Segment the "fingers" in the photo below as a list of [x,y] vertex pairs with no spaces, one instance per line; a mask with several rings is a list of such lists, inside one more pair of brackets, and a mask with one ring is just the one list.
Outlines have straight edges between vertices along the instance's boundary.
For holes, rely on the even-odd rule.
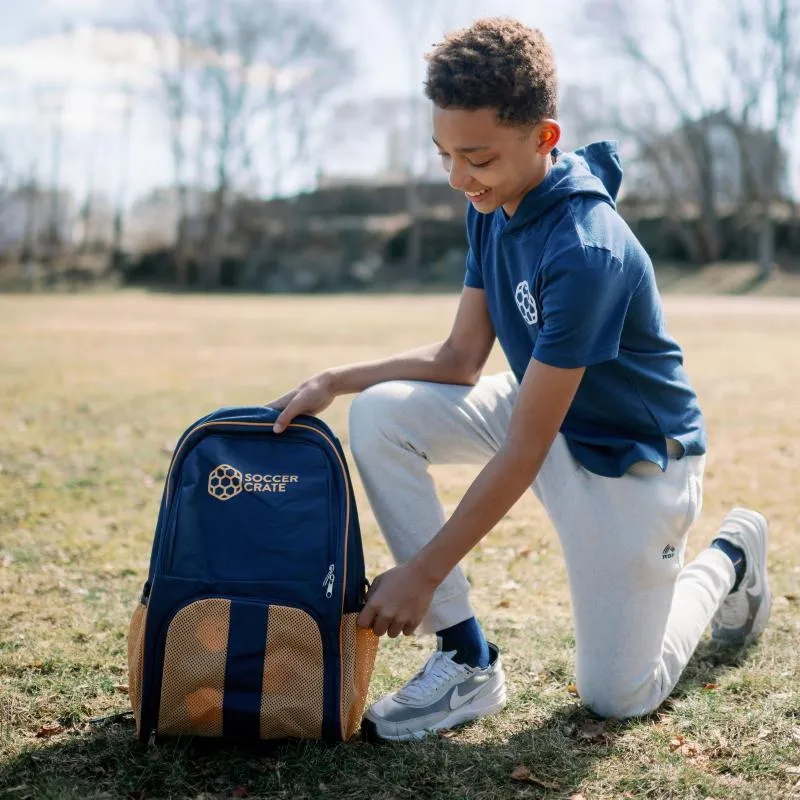
[[387,632],[389,637],[394,639],[401,635],[404,627],[403,623],[395,620],[389,625]]
[[357,626],[364,629],[368,629],[372,628],[373,621],[375,617],[375,611],[369,606],[365,606],[360,613],[357,619]]
[[380,637],[387,633],[393,620],[389,617],[387,617],[379,614],[373,622],[372,629],[376,636]]
[[296,390],[283,395],[264,404],[266,408],[280,410],[286,407],[296,393]]
[[281,434],[297,415],[303,411],[302,404],[299,402],[297,394],[288,404],[279,415],[273,426],[274,433]]
[[379,611],[368,604],[362,610],[357,620],[357,625],[364,629],[371,629],[376,636],[382,636],[386,634],[391,638],[396,638],[401,635],[412,636],[419,623],[408,622],[404,615],[398,615]]

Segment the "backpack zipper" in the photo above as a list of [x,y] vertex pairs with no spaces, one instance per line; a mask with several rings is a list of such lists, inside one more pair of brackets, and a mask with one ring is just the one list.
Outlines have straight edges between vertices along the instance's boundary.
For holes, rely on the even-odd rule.
[[328,571],[322,583],[322,587],[326,587],[326,598],[330,599],[333,595],[335,579],[334,570],[335,572],[335,564],[333,563],[329,565]]

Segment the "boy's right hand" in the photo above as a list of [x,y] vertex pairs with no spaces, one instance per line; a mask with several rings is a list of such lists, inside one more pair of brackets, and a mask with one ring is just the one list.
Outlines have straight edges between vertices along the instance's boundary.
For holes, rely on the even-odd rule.
[[333,390],[331,377],[326,373],[321,373],[306,381],[298,387],[265,405],[281,411],[273,427],[274,433],[281,433],[292,420],[299,414],[318,414],[329,406],[336,396]]

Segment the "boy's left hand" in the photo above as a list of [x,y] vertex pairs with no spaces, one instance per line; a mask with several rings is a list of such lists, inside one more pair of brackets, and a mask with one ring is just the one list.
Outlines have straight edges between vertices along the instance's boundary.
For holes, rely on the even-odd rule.
[[376,577],[369,590],[365,605],[358,618],[358,625],[363,628],[371,628],[378,637],[387,633],[392,639],[402,634],[411,635],[419,625],[430,605],[436,585],[424,576],[411,562],[389,570]]

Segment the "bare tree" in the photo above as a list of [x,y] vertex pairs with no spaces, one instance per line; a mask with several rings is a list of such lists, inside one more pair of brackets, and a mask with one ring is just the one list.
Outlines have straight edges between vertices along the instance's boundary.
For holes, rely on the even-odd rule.
[[[344,73],[348,58],[308,9],[284,0],[241,0],[226,3],[223,11],[218,0],[209,0],[199,38],[208,55],[203,73],[201,101],[208,111],[214,189],[206,225],[203,253],[202,283],[209,288],[219,285],[226,215],[234,186],[261,166],[272,175],[273,188],[279,188],[281,172],[294,154],[301,153],[307,121],[291,116],[300,107],[310,114],[309,103],[318,104]],[[254,138],[257,131],[266,135],[267,159],[257,159]],[[287,143],[295,153],[283,154],[281,146]]]
[[12,191],[11,182],[11,168],[10,163],[6,157],[0,151],[0,216],[11,200]]
[[[761,0],[751,2],[736,0],[735,6],[738,36],[732,37],[728,50],[728,60],[732,73],[739,76],[742,81],[740,120],[743,127],[754,123],[769,135],[765,137],[763,157],[755,165],[751,148],[741,147],[744,164],[749,165],[751,189],[760,206],[758,254],[760,278],[767,279],[773,271],[775,255],[774,203],[780,199],[782,173],[785,168],[782,157],[782,142],[791,142],[800,101],[800,2],[796,0]],[[760,36],[753,37],[754,30],[763,32]],[[759,180],[752,174],[760,171]]]
[[[722,250],[719,227],[718,175],[732,164],[719,164],[711,129],[726,126],[739,144],[738,168],[749,181],[750,191],[744,190],[739,202],[746,203],[755,190],[762,206],[761,264],[766,274],[775,248],[770,209],[780,186],[781,142],[788,140],[789,128],[795,115],[798,84],[798,0],[736,0],[731,4],[702,7],[707,14],[717,11],[720,22],[714,35],[700,41],[698,32],[710,29],[695,18],[699,7],[684,0],[661,0],[661,4],[647,3],[648,27],[659,34],[649,36],[635,14],[644,7],[615,0],[587,0],[586,9],[594,34],[601,38],[609,53],[621,58],[633,80],[626,81],[630,103],[612,112],[620,132],[638,142],[640,157],[651,165],[667,204],[667,212],[694,260],[701,262],[717,260]],[[756,132],[766,147],[753,167],[753,143]],[[698,225],[686,225],[687,209],[697,208]],[[708,69],[715,69],[725,76],[722,80],[708,81]],[[661,10],[665,16],[665,25],[653,24],[652,16]]]
[[189,170],[193,171],[197,187],[210,186],[207,208],[200,209],[205,216],[199,259],[201,283],[210,289],[219,285],[227,222],[234,194],[244,186],[252,189],[265,179],[274,194],[281,192],[286,169],[305,153],[309,133],[327,94],[349,74],[350,60],[320,19],[321,9],[288,0],[159,0],[153,33],[160,55],[161,102],[167,118],[178,206],[178,227],[176,238],[177,281],[186,283],[189,248]]
[[421,231],[420,222],[421,202],[417,172],[417,158],[419,151],[420,128],[422,121],[420,117],[419,96],[421,92],[423,71],[422,54],[419,47],[434,22],[435,3],[418,0],[389,0],[389,8],[393,15],[406,52],[408,80],[409,86],[407,112],[407,139],[405,149],[405,179],[407,212],[409,219],[409,233],[406,251],[406,266],[410,274],[415,274],[419,270],[421,259]]
[[[188,186],[186,173],[188,156],[187,149],[187,125],[191,111],[192,58],[196,50],[193,40],[195,33],[197,5],[189,0],[157,0],[157,26],[153,33],[159,58],[159,75],[165,110],[169,128],[170,149],[173,168],[173,179],[177,194],[178,217],[175,239],[176,284],[184,288],[188,281]],[[163,35],[164,27],[169,35]]]
[[406,265],[409,273],[415,274],[421,266],[421,219],[424,203],[420,188],[421,173],[429,171],[435,151],[430,139],[430,119],[422,116],[431,112],[422,101],[425,72],[424,55],[442,35],[456,26],[459,20],[470,21],[475,14],[476,4],[473,0],[462,0],[458,4],[438,2],[434,0],[385,0],[386,9],[394,21],[398,37],[403,45],[408,86],[405,120],[405,179],[407,212],[409,220],[409,233],[406,254]]

